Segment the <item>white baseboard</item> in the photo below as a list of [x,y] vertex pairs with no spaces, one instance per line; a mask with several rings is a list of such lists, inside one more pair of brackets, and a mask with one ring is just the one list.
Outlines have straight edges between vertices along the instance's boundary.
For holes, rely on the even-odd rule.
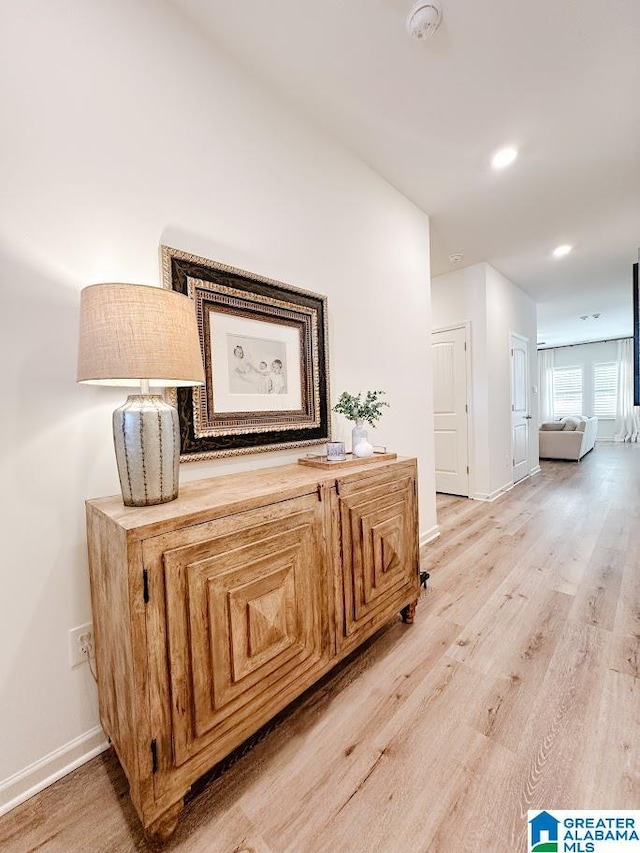
[[525,481],[530,477],[535,475],[541,472],[541,466],[537,465],[524,477],[516,483],[510,482],[506,484],[502,487],[490,493],[477,492],[472,495],[470,499],[487,502],[492,502],[494,501],[503,494],[511,490],[516,486]]
[[511,490],[514,486],[514,482],[509,482],[509,483],[490,493],[475,492],[470,499],[481,501],[490,502],[494,501],[503,494]]
[[434,525],[432,528],[420,534],[419,539],[419,546],[421,547],[424,545],[440,536],[441,531],[438,525]]
[[107,749],[109,745],[101,727],[98,726],[54,751],[15,774],[0,782],[0,816],[14,808]]

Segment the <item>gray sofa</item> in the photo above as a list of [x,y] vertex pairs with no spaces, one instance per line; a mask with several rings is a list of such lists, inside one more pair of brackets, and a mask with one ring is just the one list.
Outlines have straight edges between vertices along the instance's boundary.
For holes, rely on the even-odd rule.
[[598,417],[572,416],[574,417],[566,417],[556,421],[541,423],[539,434],[539,453],[541,459],[561,459],[578,461],[587,453],[594,448],[597,434]]

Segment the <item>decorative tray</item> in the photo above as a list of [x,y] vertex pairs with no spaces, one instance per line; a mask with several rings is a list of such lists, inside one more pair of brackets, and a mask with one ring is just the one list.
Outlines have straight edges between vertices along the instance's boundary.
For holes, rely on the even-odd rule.
[[381,452],[374,451],[373,456],[360,458],[354,457],[352,453],[346,453],[346,460],[329,461],[325,455],[317,454],[312,454],[298,459],[298,464],[323,469],[337,469],[381,461],[389,461],[397,458],[397,453]]

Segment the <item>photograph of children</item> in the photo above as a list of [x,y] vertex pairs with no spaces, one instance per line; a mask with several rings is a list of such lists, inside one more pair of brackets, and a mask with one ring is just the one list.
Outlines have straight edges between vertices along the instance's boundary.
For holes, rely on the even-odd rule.
[[234,394],[269,394],[274,395],[287,393],[286,374],[286,344],[283,342],[237,335],[227,334],[229,382],[229,393]]

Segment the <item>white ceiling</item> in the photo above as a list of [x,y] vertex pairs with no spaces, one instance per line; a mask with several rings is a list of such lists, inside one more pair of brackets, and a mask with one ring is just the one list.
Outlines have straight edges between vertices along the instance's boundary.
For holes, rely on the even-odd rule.
[[[462,251],[465,265],[486,260],[539,302],[539,335],[548,345],[631,334],[631,267],[640,244],[640,0],[443,0],[444,21],[430,41],[418,42],[407,36],[404,20],[413,0],[173,0],[201,29],[342,142],[431,216],[433,276],[452,270],[448,255]],[[503,172],[492,171],[489,161],[496,148],[515,144],[521,152],[515,164]],[[560,243],[572,243],[576,250],[562,261],[551,258],[551,250]],[[601,313],[599,321],[580,321],[579,315]]]

